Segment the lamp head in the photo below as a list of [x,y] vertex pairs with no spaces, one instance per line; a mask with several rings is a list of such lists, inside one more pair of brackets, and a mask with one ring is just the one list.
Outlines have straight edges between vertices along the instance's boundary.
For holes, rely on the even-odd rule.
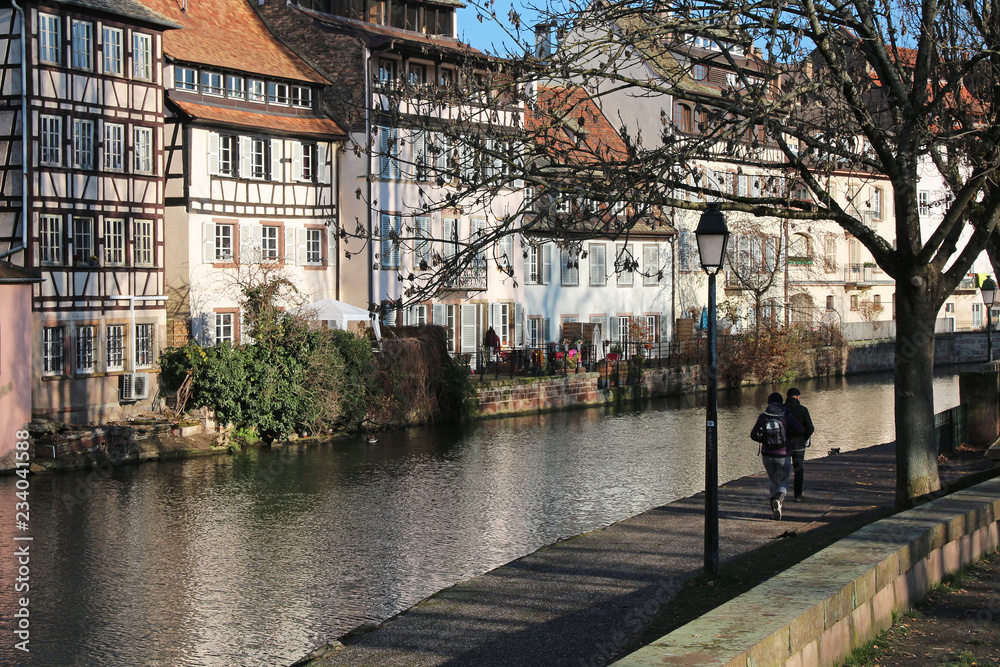
[[992,277],[987,277],[981,287],[981,295],[985,306],[990,307],[994,305],[997,291],[997,286]]
[[716,204],[710,204],[701,217],[695,232],[698,245],[700,262],[705,271],[710,274],[717,273],[723,266],[728,238],[730,234],[723,214]]

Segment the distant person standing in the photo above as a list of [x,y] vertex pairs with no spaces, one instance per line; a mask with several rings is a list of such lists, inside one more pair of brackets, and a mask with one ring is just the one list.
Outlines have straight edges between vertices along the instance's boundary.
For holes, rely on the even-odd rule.
[[806,448],[810,445],[810,439],[814,431],[814,426],[808,409],[800,403],[801,392],[796,388],[790,388],[787,392],[787,396],[784,404],[786,408],[799,422],[805,429],[804,435],[792,435],[789,440],[792,470],[794,474],[794,498],[796,502],[803,501],[804,461]]
[[795,417],[784,407],[782,394],[775,392],[769,395],[767,408],[761,413],[750,434],[750,438],[760,444],[760,454],[769,479],[770,489],[770,504],[773,519],[780,520],[782,516],[782,504],[787,492],[791,475],[791,462],[789,452],[789,437],[804,434],[804,428]]

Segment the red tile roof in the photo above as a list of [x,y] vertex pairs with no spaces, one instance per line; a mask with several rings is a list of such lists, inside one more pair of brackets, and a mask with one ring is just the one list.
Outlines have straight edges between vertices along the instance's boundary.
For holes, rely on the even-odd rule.
[[[187,0],[183,3],[176,0],[140,0],[142,4],[181,26],[181,30],[169,30],[164,35],[164,49],[167,56],[180,61],[231,69],[262,76],[322,83],[325,79],[278,41],[268,30],[249,5],[247,0]],[[186,11],[181,10],[181,4],[186,5]]]
[[297,134],[307,134],[337,137],[345,137],[346,133],[333,121],[327,118],[304,116],[284,116],[271,113],[256,113],[246,110],[205,105],[182,100],[170,99],[183,113],[197,119],[253,129],[273,130],[280,133]]
[[627,156],[627,146],[597,104],[583,89],[576,87],[541,87],[538,94],[538,111],[530,111],[526,116],[526,126],[536,132],[536,140],[549,148],[557,159],[569,162],[574,161],[578,164],[592,164],[605,160],[621,160]]

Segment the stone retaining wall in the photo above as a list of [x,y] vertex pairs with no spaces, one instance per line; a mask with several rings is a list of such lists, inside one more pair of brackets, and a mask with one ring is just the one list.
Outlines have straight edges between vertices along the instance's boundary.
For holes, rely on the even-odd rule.
[[618,667],[659,665],[824,667],[838,664],[853,650],[892,625],[892,611],[908,609],[947,574],[999,547],[1000,479],[996,478],[874,523],[810,557],[790,569],[615,663]]
[[540,378],[522,377],[485,380],[478,387],[479,415],[483,417],[522,414],[579,407],[602,405],[662,396],[677,395],[693,389],[699,381],[700,368],[696,366],[686,366],[678,368],[644,369],[641,385],[599,389],[600,373],[582,373]]
[[[985,362],[987,355],[987,336],[985,332],[964,332],[951,334],[939,334],[935,336],[935,365],[943,365],[966,363]],[[846,373],[855,373],[893,370],[895,347],[894,340],[861,345],[853,344],[848,347],[846,366]],[[996,337],[996,343],[1000,344],[1000,337]]]

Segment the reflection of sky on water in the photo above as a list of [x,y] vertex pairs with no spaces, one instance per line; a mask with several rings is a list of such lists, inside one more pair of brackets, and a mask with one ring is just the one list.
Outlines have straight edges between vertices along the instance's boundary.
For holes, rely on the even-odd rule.
[[[381,620],[450,585],[560,539],[595,529],[702,489],[704,449],[704,395],[656,403],[645,409],[596,409],[481,422],[465,428],[415,428],[382,436],[374,447],[355,440],[222,457],[121,467],[87,491],[87,475],[76,473],[32,477],[31,662],[11,650],[9,641],[0,644],[0,663],[46,665],[250,665],[287,663],[365,621]],[[849,449],[891,441],[893,396],[888,375],[799,383],[818,428],[812,456],[834,447]],[[770,389],[754,388],[720,394],[720,482],[760,471],[756,445],[746,436]],[[13,559],[1,557],[0,634],[11,637]],[[15,478],[0,479],[0,535],[10,545]],[[934,383],[938,410],[957,404],[957,377],[940,376]]]

